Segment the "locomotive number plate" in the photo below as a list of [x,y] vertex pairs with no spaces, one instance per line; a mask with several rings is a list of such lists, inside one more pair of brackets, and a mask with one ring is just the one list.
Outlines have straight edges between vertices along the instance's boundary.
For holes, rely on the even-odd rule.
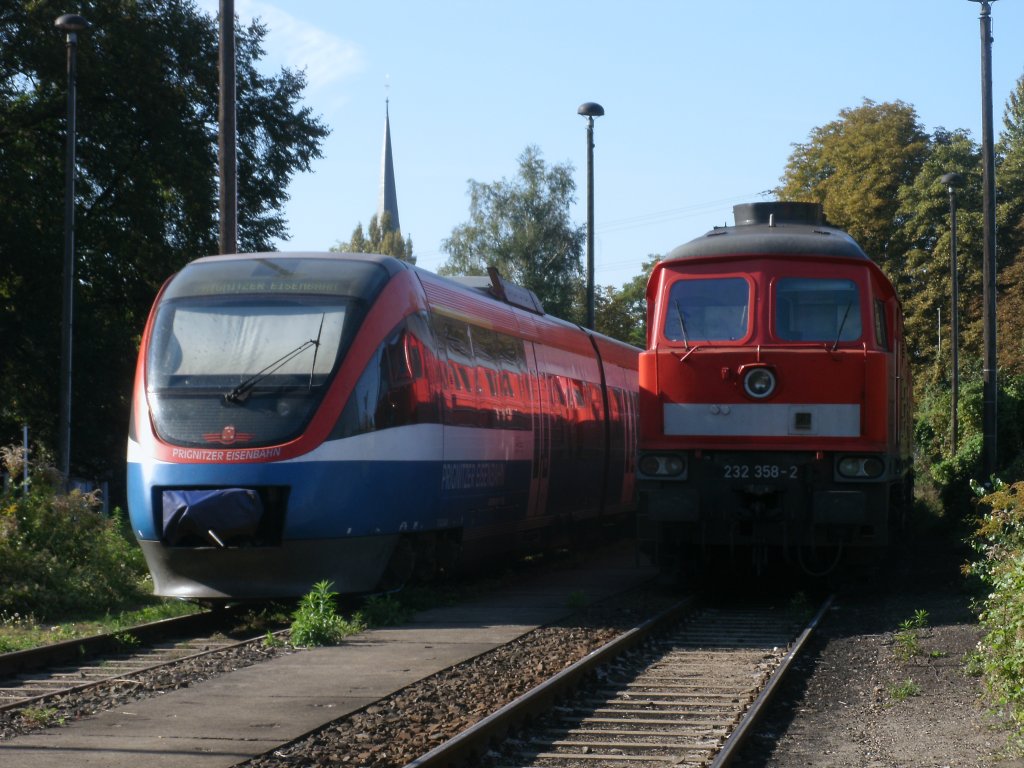
[[733,480],[798,480],[798,467],[794,464],[789,465],[769,464],[727,464],[722,467],[724,479]]

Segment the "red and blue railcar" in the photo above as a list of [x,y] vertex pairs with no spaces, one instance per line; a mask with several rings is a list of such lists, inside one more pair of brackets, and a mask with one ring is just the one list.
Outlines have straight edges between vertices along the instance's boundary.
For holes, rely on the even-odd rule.
[[648,344],[640,360],[639,520],[641,541],[666,568],[746,557],[759,566],[776,551],[814,571],[836,562],[843,551],[886,546],[912,495],[911,390],[900,302],[889,279],[848,234],[826,224],[819,205],[796,203],[754,203],[735,207],[736,226],[718,227],[673,251],[653,269],[648,286]]
[[128,452],[129,516],[160,595],[207,600],[297,596],[324,579],[342,593],[364,593],[396,586],[414,574],[427,575],[535,542],[551,541],[634,509],[638,350],[545,314],[534,294],[499,278],[447,279],[389,257],[357,254],[267,253],[201,258],[164,284],[144,331],[137,369]]

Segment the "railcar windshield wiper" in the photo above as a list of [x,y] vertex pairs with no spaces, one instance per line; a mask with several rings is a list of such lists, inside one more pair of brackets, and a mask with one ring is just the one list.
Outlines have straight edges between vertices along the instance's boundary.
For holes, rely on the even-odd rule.
[[326,317],[326,313],[323,313],[321,319],[316,340],[312,363],[310,369],[309,382],[307,391],[311,391],[313,386],[314,372],[315,372],[317,356],[319,351],[320,341],[323,329],[324,322]]
[[[224,395],[225,400],[230,403],[241,404],[247,400],[253,388],[261,381],[275,372],[309,348],[313,347],[318,350],[320,342],[318,333],[318,338],[308,340],[276,360],[258,372],[248,377],[230,391]],[[312,385],[312,368],[311,370],[310,388]]]

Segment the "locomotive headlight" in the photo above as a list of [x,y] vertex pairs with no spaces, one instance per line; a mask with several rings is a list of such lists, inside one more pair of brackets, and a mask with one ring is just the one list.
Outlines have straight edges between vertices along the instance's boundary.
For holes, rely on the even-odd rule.
[[879,477],[883,474],[885,466],[881,459],[871,456],[848,456],[840,459],[837,466],[837,470],[840,476],[850,479],[874,479]]
[[645,454],[639,461],[639,469],[643,475],[651,477],[676,477],[684,473],[685,463],[681,457],[674,455]]
[[751,397],[757,399],[763,399],[769,397],[774,391],[776,387],[776,377],[772,370],[766,367],[753,367],[745,373],[743,377],[743,384],[745,392]]

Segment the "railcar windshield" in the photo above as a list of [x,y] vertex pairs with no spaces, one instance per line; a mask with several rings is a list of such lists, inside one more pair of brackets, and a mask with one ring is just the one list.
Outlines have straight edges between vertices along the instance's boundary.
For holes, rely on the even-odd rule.
[[182,300],[162,304],[155,327],[150,350],[149,382],[150,390],[236,387],[249,382],[265,386],[320,386],[333,368],[338,356],[348,307],[344,300],[307,299],[303,301],[288,297],[276,300],[266,297],[248,300],[217,298]]
[[688,278],[677,280],[670,289],[664,325],[664,335],[670,340],[688,343],[696,341],[734,341],[744,338],[748,331],[750,291],[747,281],[740,277],[715,277],[711,278]]
[[834,343],[859,340],[862,334],[859,290],[857,284],[850,279],[824,278],[786,277],[778,280],[775,286],[775,334],[780,340],[826,342]]
[[314,413],[368,307],[387,280],[387,273],[379,264],[339,259],[280,259],[262,258],[204,262],[190,265],[170,283],[157,309],[146,355],[147,394],[157,432],[165,441],[182,445],[229,444],[264,445],[287,440],[299,433]]

